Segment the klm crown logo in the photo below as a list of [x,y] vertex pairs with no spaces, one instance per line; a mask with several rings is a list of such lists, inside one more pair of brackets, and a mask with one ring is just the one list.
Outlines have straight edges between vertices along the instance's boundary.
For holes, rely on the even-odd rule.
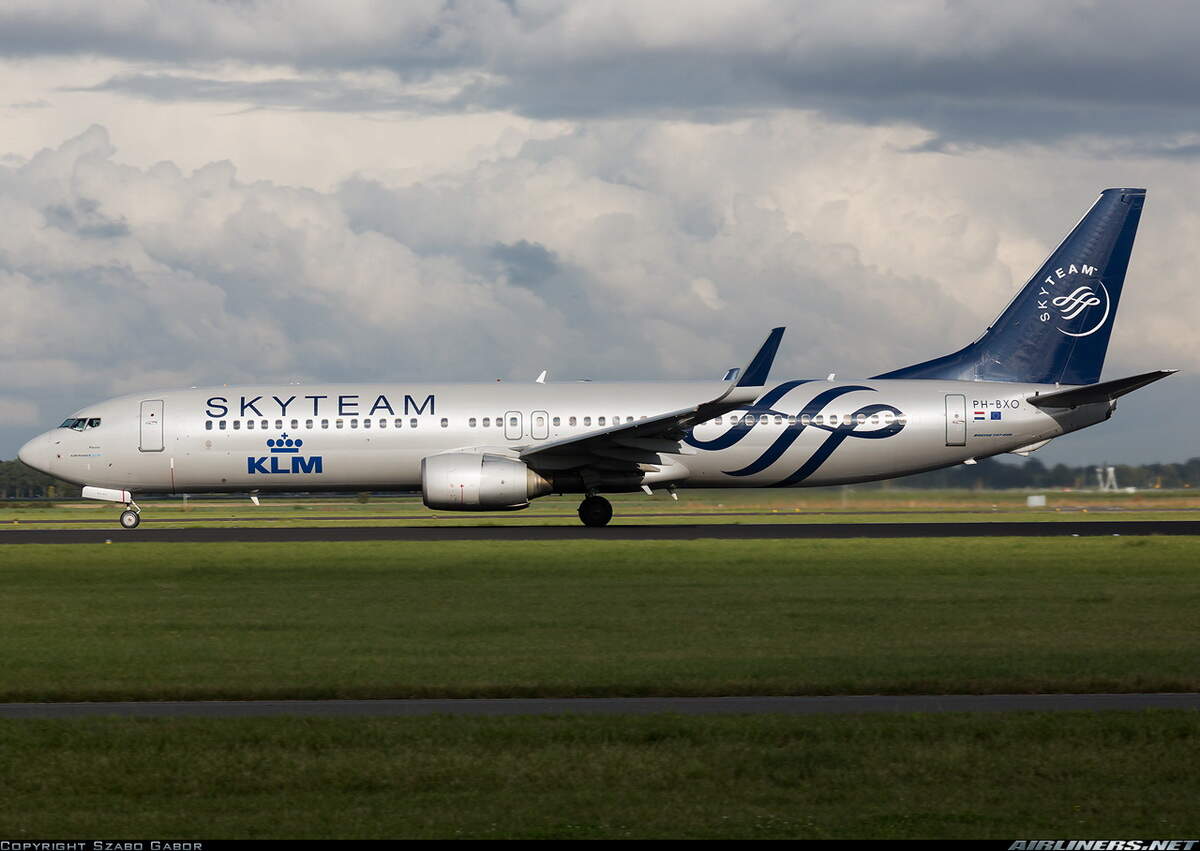
[[303,440],[299,439],[289,439],[287,433],[282,433],[279,439],[267,439],[266,444],[272,453],[298,454],[303,444]]
[[[247,457],[247,473],[252,475],[259,474],[297,474],[302,473],[319,474],[323,473],[323,456],[304,456],[300,454],[304,443],[302,439],[289,437],[286,433],[281,433],[279,437],[269,439],[265,442],[270,452],[269,456]],[[281,456],[290,456],[290,463],[284,463],[288,459],[281,459]]]

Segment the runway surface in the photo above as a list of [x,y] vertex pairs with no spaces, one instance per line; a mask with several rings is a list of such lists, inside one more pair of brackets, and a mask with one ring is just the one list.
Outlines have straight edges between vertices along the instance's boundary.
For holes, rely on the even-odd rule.
[[110,716],[234,718],[285,716],[328,717],[395,717],[445,714],[479,716],[540,715],[628,715],[669,714],[694,715],[765,714],[807,715],[824,714],[1138,710],[1153,709],[1200,709],[1200,693],[1136,694],[962,695],[759,697],[506,699],[267,701],[223,701],[0,704],[0,719],[54,719]]
[[[819,516],[902,516],[906,515],[1029,514],[1029,508],[978,508],[952,509],[927,507],[918,509],[892,509],[751,511],[747,510],[638,512],[634,515],[625,515],[626,519],[665,518],[757,517],[764,518]],[[177,511],[167,516],[142,516],[142,524],[177,524],[191,521],[204,524],[289,522],[297,519],[296,515],[268,515],[212,517],[180,517]],[[412,521],[427,521],[439,519],[439,515],[419,514],[357,515],[314,514],[304,516],[306,522],[337,523]],[[1084,513],[1119,515],[1151,510],[1156,513],[1200,513],[1200,508],[1154,508],[1094,507],[1055,507],[1055,512],[1067,514]],[[92,525],[114,527],[113,517],[94,518],[18,519],[0,517],[0,525],[15,524],[34,526]],[[576,518],[573,513],[543,513],[521,512],[521,522],[532,520],[555,520],[574,523]],[[507,513],[472,513],[472,519],[477,521],[498,520],[511,521],[513,514]]]
[[388,526],[293,527],[238,527],[123,530],[115,525],[113,529],[32,530],[7,530],[0,532],[0,544],[155,543],[369,541],[429,542],[434,541],[538,541],[593,540],[626,541],[715,539],[736,540],[761,539],[985,537],[1039,536],[1200,535],[1200,521],[1188,520],[1119,521],[1099,520],[1065,520],[1057,521],[1010,521],[947,523],[789,523],[757,524],[620,524],[602,528],[578,526],[519,526],[515,525],[412,527]]

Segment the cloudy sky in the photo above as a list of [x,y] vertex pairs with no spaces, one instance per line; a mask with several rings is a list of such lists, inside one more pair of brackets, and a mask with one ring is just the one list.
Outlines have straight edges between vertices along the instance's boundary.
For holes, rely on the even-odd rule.
[[1147,186],[1149,194],[1104,377],[1175,366],[1187,372],[1127,398],[1115,420],[1039,451],[1046,463],[1172,461],[1200,454],[1193,424],[1200,416],[1200,297],[1196,283],[1200,146],[1200,5],[1189,2],[827,2],[292,2],[4,2],[0,9],[0,458],[11,458],[22,441],[89,401],[146,388],[253,381],[530,379],[545,367],[557,378],[708,378],[744,361],[772,324],[789,326],[773,377],[869,375],[947,352],[974,339],[1105,186]]

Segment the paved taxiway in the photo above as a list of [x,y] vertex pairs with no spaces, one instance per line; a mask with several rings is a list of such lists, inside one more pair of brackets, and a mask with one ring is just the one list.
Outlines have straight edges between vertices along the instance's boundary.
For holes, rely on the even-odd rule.
[[1200,709],[1200,693],[1150,694],[1125,694],[952,695],[759,697],[492,699],[230,701],[47,703],[0,703],[0,719],[38,719],[110,716],[131,717],[194,717],[217,718],[287,716],[330,717],[374,717],[421,716],[441,714],[484,716],[584,714],[589,715],[640,715],[668,713],[686,715],[779,714],[796,715],[823,714],[1139,710],[1152,709]]
[[127,530],[120,529],[0,530],[0,544],[160,543],[363,541],[390,540],[408,542],[449,541],[648,540],[870,538],[995,537],[1031,536],[1200,535],[1200,520],[1064,521],[1012,521],[945,523],[825,523],[616,525],[600,528],[578,526],[469,526],[405,527],[397,526],[162,528]]

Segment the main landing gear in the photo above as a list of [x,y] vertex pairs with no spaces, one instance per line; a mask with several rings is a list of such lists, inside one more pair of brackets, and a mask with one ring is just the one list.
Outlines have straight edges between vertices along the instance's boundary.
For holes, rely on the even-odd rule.
[[611,503],[603,497],[594,494],[588,496],[583,500],[578,509],[578,514],[583,524],[589,527],[602,527],[608,524],[612,517],[613,511]]

